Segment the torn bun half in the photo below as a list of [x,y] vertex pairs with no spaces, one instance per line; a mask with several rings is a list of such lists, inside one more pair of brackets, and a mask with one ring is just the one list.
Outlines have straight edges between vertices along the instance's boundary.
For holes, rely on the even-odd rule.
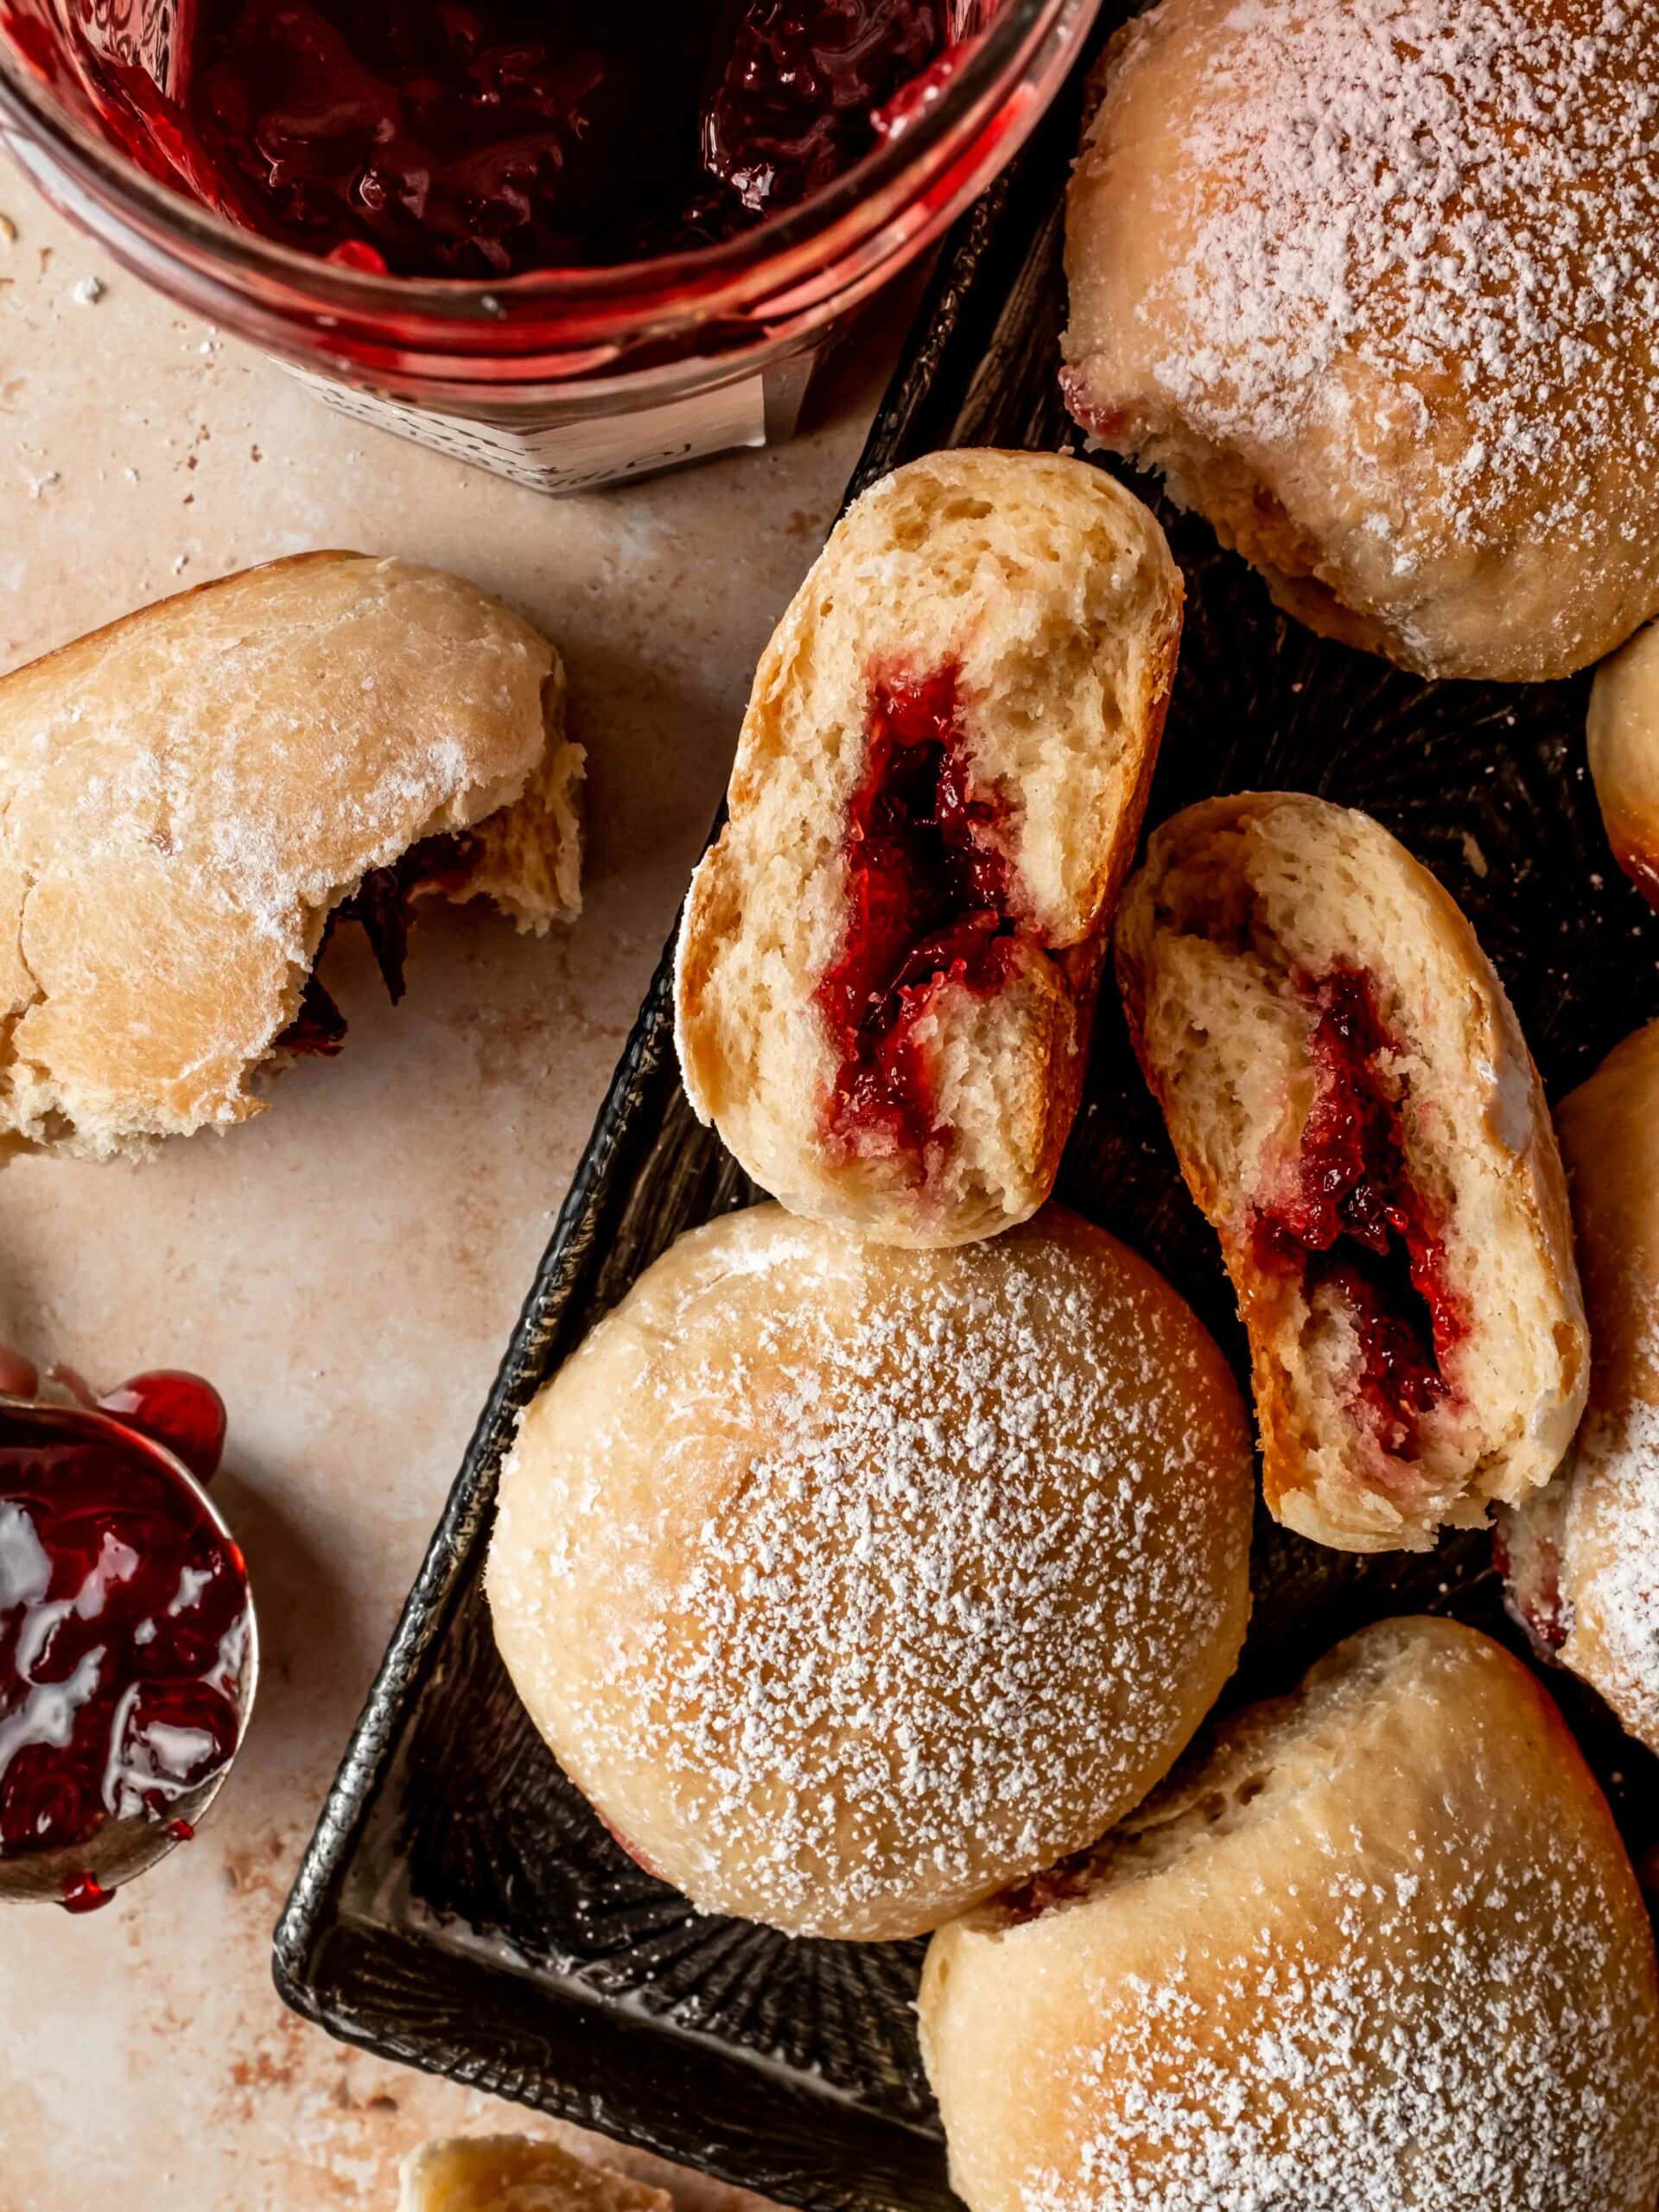
[[336,912],[364,919],[396,996],[410,901],[423,895],[490,896],[524,929],[578,911],[579,840],[574,802],[582,754],[563,737],[563,673],[555,650],[529,625],[463,580],[395,560],[328,550],[272,563],[146,607],[0,679],[0,1154],[33,1148],[103,1158],[260,1112],[251,1079],[289,1051],[333,1050],[343,1027],[310,969]]
[[1548,1479],[1569,1444],[1586,1397],[1589,1353],[1562,1169],[1542,1090],[1509,1001],[1465,916],[1433,877],[1369,817],[1299,793],[1220,797],[1186,810],[1158,830],[1121,908],[1116,950],[1131,1033],[1190,1188],[1217,1232],[1249,1336],[1267,1501],[1277,1518],[1306,1536],[1352,1551],[1431,1548],[1440,1526],[1478,1524],[1493,1500],[1515,1503]]
[[1182,579],[1151,512],[1095,467],[1054,456],[965,449],[919,459],[871,487],[849,511],[780,622],[758,668],[731,783],[729,822],[692,880],[678,944],[677,1041],[688,1098],[750,1173],[791,1210],[903,1246],[949,1246],[993,1234],[1033,1214],[1049,1193],[1073,1118],[1116,893],[1133,853],[1176,664]]

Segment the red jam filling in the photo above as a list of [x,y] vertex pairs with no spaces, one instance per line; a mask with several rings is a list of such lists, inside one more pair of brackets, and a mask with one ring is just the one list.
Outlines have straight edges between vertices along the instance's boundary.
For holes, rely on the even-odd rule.
[[1384,1453],[1404,1459],[1416,1456],[1421,1420],[1449,1394],[1443,1363],[1467,1325],[1446,1282],[1442,1240],[1410,1178],[1401,1136],[1400,1085],[1383,1064],[1396,1047],[1378,1018],[1370,979],[1363,970],[1341,966],[1301,988],[1318,1015],[1310,1046],[1319,1088],[1303,1133],[1293,1196],[1256,1211],[1251,1225],[1255,1261],[1263,1270],[1302,1272],[1310,1301],[1321,1289],[1338,1297],[1351,1318],[1361,1352],[1357,1390]]
[[[134,156],[249,229],[358,269],[482,280],[558,266],[606,265],[719,242],[804,199],[871,150],[895,99],[946,50],[946,0],[200,0],[194,10],[153,11],[163,29],[134,32],[126,0],[92,0],[67,12],[76,78]],[[0,20],[26,52],[62,73],[53,39],[64,35],[57,0],[18,0]]]
[[957,670],[948,665],[921,677],[899,673],[875,677],[869,690],[865,772],[849,804],[845,836],[848,912],[842,946],[815,994],[839,1057],[827,1118],[830,1135],[862,1153],[927,1156],[950,1135],[940,1122],[925,1027],[944,991],[962,989],[988,997],[1008,979],[1020,931],[1009,909],[1009,865],[1004,845],[1006,809],[995,796],[976,786],[968,765]]
[[[175,1473],[143,1440],[89,1422],[83,1432],[47,1423],[27,1406],[0,1408],[0,1856],[82,1847],[111,1818],[173,1821],[175,1802],[227,1765],[238,1742],[239,1679],[247,1648],[250,1593],[243,1559]],[[136,1378],[120,1392],[133,1402],[118,1417],[132,1422],[153,1414],[171,1445],[205,1474],[217,1460],[224,1414],[216,1395],[191,1378],[168,1373]],[[105,1896],[89,1875],[67,1883],[63,1901],[71,1910],[92,1910]]]

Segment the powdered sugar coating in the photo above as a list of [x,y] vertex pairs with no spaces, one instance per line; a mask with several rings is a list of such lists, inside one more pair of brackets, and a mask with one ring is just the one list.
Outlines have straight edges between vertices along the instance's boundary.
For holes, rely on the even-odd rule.
[[[1575,1481],[1594,1485],[1594,1515],[1599,1529],[1617,1529],[1617,1540],[1576,1599],[1574,1613],[1592,1612],[1605,1677],[1602,1688],[1629,1728],[1649,1745],[1659,1745],[1659,1405],[1633,1397],[1614,1413],[1592,1413],[1580,1437],[1574,1456]],[[1567,1509],[1567,1545],[1569,1561],[1577,1551],[1575,1502]],[[1659,1371],[1658,1332],[1651,1347],[1656,1371]]]
[[[1116,444],[1142,448],[1265,564],[1320,578],[1349,607],[1377,616],[1409,664],[1449,673],[1538,674],[1582,664],[1628,635],[1659,598],[1652,540],[1659,512],[1659,17],[1627,0],[1164,0],[1120,48],[1095,154],[1099,211],[1073,226],[1071,362],[1080,415]],[[1282,531],[1249,514],[1249,487],[1197,480],[1226,455],[1284,509]],[[1100,238],[1087,223],[1111,224],[1114,189],[1128,237]],[[1194,444],[1213,457],[1186,475]]]
[[[998,1932],[994,1913],[938,1939],[924,1986],[925,2044],[951,2133],[954,2180],[976,2212],[1650,2212],[1659,2180],[1659,1989],[1647,1918],[1609,1816],[1563,1727],[1514,1660],[1449,1623],[1387,1623],[1338,1649],[1302,1700],[1243,1717],[1204,1765],[1140,1816],[1103,1888],[1035,1924]],[[1031,2101],[1018,2128],[995,2106],[980,2120],[983,2067],[999,2056],[1011,2075],[1058,2085]]]
[[868,1936],[905,1934],[1090,1840],[1166,1770],[1232,1666],[1244,1624],[1250,1495],[1248,1429],[1221,1357],[1167,1287],[1111,1240],[1054,1210],[995,1243],[931,1255],[874,1247],[765,1207],[691,1234],[656,1265],[531,1408],[505,1473],[488,1581],[497,1637],[525,1702],[565,1766],[638,1853],[705,1909],[737,1911],[798,1932]]

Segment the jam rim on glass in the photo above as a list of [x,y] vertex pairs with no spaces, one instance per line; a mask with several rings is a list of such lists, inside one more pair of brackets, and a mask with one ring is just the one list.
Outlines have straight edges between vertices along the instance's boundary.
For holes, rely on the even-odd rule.
[[465,413],[551,403],[592,419],[658,404],[780,359],[849,312],[941,232],[1018,149],[1080,51],[1100,0],[1003,0],[994,18],[874,149],[809,198],[727,241],[646,261],[481,279],[395,276],[333,263],[241,228],[146,175],[44,80],[10,39],[0,35],[0,136],[50,197],[105,243],[127,267],[186,305],[296,364],[344,381]]

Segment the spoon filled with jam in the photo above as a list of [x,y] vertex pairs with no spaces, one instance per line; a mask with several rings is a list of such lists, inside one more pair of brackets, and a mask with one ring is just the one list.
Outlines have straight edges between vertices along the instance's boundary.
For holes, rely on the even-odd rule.
[[75,1402],[37,1397],[32,1370],[0,1354],[0,1898],[53,1899],[73,1912],[90,1911],[192,1834],[226,1776],[250,1715],[257,1672],[257,1637],[247,1573],[240,1549],[205,1491],[223,1449],[226,1414],[216,1392],[199,1377],[166,1370],[138,1376],[97,1402],[70,1376]]

